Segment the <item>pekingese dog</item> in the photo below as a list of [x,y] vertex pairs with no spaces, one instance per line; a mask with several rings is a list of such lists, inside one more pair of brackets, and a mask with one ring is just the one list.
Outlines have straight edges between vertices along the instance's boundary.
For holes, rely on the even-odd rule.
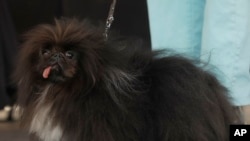
[[27,33],[21,48],[15,73],[15,79],[18,84],[18,101],[23,110],[22,122],[32,135],[41,141],[229,141],[229,125],[236,120],[236,115],[227,95],[227,91],[214,76],[194,64],[189,60],[176,55],[162,57],[161,53],[145,48],[143,42],[139,40],[127,40],[123,37],[110,35],[108,40],[104,40],[103,30],[86,21],[79,21],[75,19],[59,19],[52,25],[39,25]]

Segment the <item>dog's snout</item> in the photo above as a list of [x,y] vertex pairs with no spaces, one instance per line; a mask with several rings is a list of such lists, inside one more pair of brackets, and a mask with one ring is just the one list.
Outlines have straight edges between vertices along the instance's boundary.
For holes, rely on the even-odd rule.
[[62,58],[63,58],[62,54],[58,53],[54,54],[52,57],[52,59],[57,60],[61,59]]
[[56,53],[52,55],[50,59],[50,63],[53,64],[60,62],[62,59],[63,61],[63,55],[60,53]]

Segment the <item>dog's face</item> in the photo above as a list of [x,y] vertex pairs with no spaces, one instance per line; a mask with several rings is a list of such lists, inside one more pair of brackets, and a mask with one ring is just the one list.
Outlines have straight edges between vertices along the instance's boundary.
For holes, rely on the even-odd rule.
[[46,44],[39,49],[39,61],[37,65],[37,68],[40,74],[44,79],[48,79],[51,81],[56,82],[60,82],[65,81],[68,79],[73,78],[78,70],[79,54],[74,48],[78,45],[76,44],[71,44],[63,43],[59,44],[47,42]]
[[[20,59],[18,65],[19,77],[29,78],[35,80],[41,80],[44,82],[49,81],[55,83],[61,83],[66,82],[75,78],[82,78],[94,82],[96,78],[96,74],[98,73],[98,51],[100,47],[103,47],[104,42],[103,37],[101,32],[94,28],[90,27],[88,23],[84,22],[80,22],[75,20],[56,20],[55,25],[41,25],[28,32],[25,36],[25,40],[22,47],[20,54]],[[22,76],[23,74],[27,74],[27,76]]]

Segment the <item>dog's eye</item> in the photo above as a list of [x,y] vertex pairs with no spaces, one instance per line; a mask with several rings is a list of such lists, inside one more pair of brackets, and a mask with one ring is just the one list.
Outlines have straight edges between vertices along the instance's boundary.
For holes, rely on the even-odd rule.
[[46,55],[44,56],[50,55],[51,51],[48,49],[44,49],[41,51],[42,55]]
[[73,58],[75,55],[76,54],[72,51],[66,51],[65,54],[66,57],[70,59],[74,59]]

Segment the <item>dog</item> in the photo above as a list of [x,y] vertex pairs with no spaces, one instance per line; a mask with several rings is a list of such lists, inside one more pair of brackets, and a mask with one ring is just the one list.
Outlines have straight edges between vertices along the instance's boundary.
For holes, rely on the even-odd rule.
[[128,39],[120,35],[111,33],[107,41],[103,35],[103,29],[86,20],[80,21],[76,19],[57,19],[54,24],[45,24],[39,25],[25,34],[18,57],[14,77],[18,87],[18,103],[23,111],[21,123],[33,136],[42,141],[229,141],[229,125],[235,122],[237,117],[226,88],[209,72],[196,65],[191,60],[181,56],[168,54],[164,52],[147,49],[143,41],[135,39]]

